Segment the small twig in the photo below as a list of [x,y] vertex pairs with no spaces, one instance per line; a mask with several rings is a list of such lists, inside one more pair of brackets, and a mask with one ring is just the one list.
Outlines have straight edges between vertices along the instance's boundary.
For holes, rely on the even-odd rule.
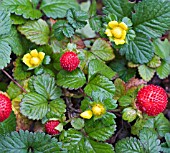
[[3,73],[7,76],[9,77],[7,78],[9,78],[21,89],[22,89],[23,92],[27,93],[27,91],[16,81],[4,70],[2,68]]

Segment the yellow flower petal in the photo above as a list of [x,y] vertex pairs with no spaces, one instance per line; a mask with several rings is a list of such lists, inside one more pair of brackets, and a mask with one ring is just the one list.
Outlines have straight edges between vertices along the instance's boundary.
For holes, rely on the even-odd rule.
[[112,21],[108,23],[108,24],[110,28],[115,28],[113,27],[118,26],[118,22],[116,21]]
[[128,26],[123,22],[122,22],[118,24],[120,25],[119,26],[125,30],[128,30]]
[[125,40],[123,39],[114,39],[114,41],[116,45],[123,44],[125,43]]
[[44,58],[45,54],[46,53],[42,52],[37,53],[40,54],[38,56],[41,60],[41,62]]
[[99,104],[97,104],[92,107],[92,111],[95,116],[99,116],[105,113],[105,107],[104,109],[103,105]]
[[122,37],[119,39],[125,39],[126,37],[126,33],[127,33],[124,29],[122,32]]
[[30,52],[31,56],[36,57],[38,57],[38,53],[36,49],[35,49]]
[[110,29],[106,29],[105,33],[108,37],[112,36],[111,30]]
[[88,110],[83,112],[79,115],[83,118],[86,119],[90,119],[92,116],[93,115],[91,110]]
[[23,59],[22,59],[25,64],[29,67],[33,66],[30,64],[31,55],[28,53],[24,55]]

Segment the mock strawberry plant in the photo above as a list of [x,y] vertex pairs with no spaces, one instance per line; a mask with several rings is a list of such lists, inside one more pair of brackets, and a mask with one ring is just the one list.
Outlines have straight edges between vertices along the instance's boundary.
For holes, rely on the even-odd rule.
[[61,152],[70,153],[157,153],[161,152],[166,153],[170,153],[170,110],[169,106],[170,90],[170,5],[170,0],[83,0],[37,0],[0,0],[0,153],[29,153],[33,152],[50,153],[57,153]]

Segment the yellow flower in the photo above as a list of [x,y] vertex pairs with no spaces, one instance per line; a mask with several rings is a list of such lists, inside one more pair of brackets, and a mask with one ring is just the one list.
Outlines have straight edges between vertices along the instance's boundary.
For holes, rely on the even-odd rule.
[[35,49],[33,50],[29,53],[25,54],[23,58],[23,62],[30,68],[34,68],[39,66],[42,62],[45,56],[45,53],[41,52],[37,52],[37,50]]
[[106,110],[105,109],[103,105],[98,103],[98,104],[93,105],[92,110],[93,114],[96,116],[100,116],[104,114]]
[[92,116],[93,115],[91,110],[87,110],[83,112],[79,115],[83,118],[86,119],[90,119]]
[[119,23],[116,21],[112,21],[108,23],[108,26],[105,32],[105,34],[111,39],[109,40],[113,40],[114,41],[116,45],[123,44],[125,43],[126,36],[128,28],[128,26],[123,22]]

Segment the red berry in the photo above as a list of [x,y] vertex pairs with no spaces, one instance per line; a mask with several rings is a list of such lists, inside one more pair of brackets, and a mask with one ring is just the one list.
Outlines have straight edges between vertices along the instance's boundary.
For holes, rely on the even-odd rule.
[[167,95],[164,89],[161,87],[153,85],[150,85],[146,86],[140,89],[140,91],[139,91],[137,96],[137,100],[136,104],[140,111],[144,112],[150,116],[155,116],[162,112],[163,112],[166,107],[168,100]]
[[9,117],[12,110],[12,105],[10,100],[4,93],[0,92],[0,122],[2,122]]
[[76,53],[69,51],[67,52],[66,52],[61,56],[60,60],[60,64],[63,69],[67,71],[71,71],[70,72],[76,69],[78,66],[80,62]]
[[45,125],[45,129],[47,133],[51,135],[55,135],[61,133],[59,131],[54,128],[56,127],[61,123],[57,120],[52,120],[48,121]]

